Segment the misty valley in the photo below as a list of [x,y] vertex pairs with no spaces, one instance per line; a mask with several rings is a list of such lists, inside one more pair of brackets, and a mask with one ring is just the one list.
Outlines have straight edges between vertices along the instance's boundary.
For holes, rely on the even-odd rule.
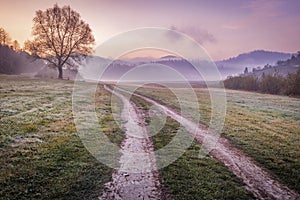
[[165,1],[62,1],[20,1],[15,4],[4,0],[0,8],[0,100],[0,199],[99,199],[104,200],[167,199],[242,199],[295,200],[300,198],[300,72],[299,27],[295,25],[300,18],[298,0],[278,1],[265,0],[245,1]]

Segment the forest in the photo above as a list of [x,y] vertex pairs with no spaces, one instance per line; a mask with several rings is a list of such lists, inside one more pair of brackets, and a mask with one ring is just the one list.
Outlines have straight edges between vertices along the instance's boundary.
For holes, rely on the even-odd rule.
[[[286,75],[281,74],[278,70],[275,69],[273,74],[267,74],[262,70],[261,76],[259,76],[254,73],[248,73],[248,70],[245,70],[245,73],[238,76],[232,76],[227,78],[224,82],[225,88],[239,90],[254,91],[271,94],[289,95],[293,95],[297,96],[300,95],[300,69],[295,73],[289,73]],[[283,61],[278,61],[275,66],[268,66],[267,68],[277,67],[277,69],[282,67],[289,66],[300,67],[300,51],[297,55],[293,55],[290,59]]]

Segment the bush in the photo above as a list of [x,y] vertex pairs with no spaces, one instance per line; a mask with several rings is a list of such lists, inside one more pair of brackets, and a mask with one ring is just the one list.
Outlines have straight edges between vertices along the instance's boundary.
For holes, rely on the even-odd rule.
[[288,95],[300,95],[300,70],[298,70],[297,73],[293,74],[288,74],[288,75],[285,81],[285,94]]
[[282,94],[284,89],[284,83],[285,81],[283,77],[276,74],[274,75],[268,75],[264,76],[264,74],[260,80],[259,85],[259,90],[264,93],[275,94]]
[[258,79],[252,76],[245,76],[243,77],[240,76],[236,77],[231,77],[225,80],[224,82],[225,88],[232,89],[244,90],[253,91],[257,91],[258,87]]

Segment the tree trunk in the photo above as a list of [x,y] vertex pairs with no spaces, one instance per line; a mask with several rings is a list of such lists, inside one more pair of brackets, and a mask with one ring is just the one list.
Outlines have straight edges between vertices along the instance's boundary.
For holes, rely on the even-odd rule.
[[58,79],[63,79],[63,71],[62,66],[58,66],[58,70],[59,74],[58,75]]

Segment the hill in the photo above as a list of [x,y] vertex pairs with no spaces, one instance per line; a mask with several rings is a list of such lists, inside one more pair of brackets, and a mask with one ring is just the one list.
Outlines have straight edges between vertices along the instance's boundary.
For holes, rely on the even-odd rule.
[[5,74],[14,74],[29,73],[33,73],[37,71],[42,68],[45,64],[43,61],[35,59],[25,52],[23,51],[17,52],[7,46],[4,46],[0,45],[0,73]]
[[217,64],[218,68],[223,76],[224,77],[231,75],[239,74],[243,72],[244,68],[247,67],[249,71],[250,70],[254,68],[259,66],[272,65],[276,64],[276,62],[281,60],[285,60],[291,57],[293,55],[289,53],[276,52],[261,50],[257,50],[250,52],[241,54],[235,57],[234,57],[220,61],[216,61],[216,66]]
[[[176,71],[188,80],[193,81],[203,80],[199,74],[194,68],[190,62],[182,58],[171,55],[168,55],[163,57],[155,59],[153,58],[139,58],[116,60],[112,60],[95,56],[89,56],[85,63],[79,68],[80,74],[88,79],[97,79],[100,77],[94,77],[100,69],[105,69],[102,75],[102,80],[117,80],[125,74],[137,66],[146,64],[153,69],[150,70],[145,70],[148,72],[136,71],[135,77],[142,79],[147,78],[150,73],[156,73],[160,69],[156,64],[168,66]],[[272,74],[278,67],[269,68],[270,65],[274,65],[279,59],[279,63],[283,60],[287,59],[293,55],[288,53],[274,52],[261,50],[257,50],[248,53],[244,53],[234,57],[224,60],[215,62],[223,80],[228,76],[242,73],[247,66],[249,72],[250,71],[256,72],[257,76],[261,76],[261,69],[265,70],[267,74]],[[35,60],[25,52],[16,52],[6,46],[0,46],[0,73],[7,74],[13,74],[30,73],[39,77],[55,78],[57,73],[55,69],[48,68],[44,62],[40,60]],[[214,63],[207,61],[197,61],[204,71],[214,66]],[[296,68],[288,66],[281,66],[279,71],[286,75],[291,72],[295,72]],[[77,72],[73,70],[69,71],[66,69],[63,71],[68,71],[65,78],[70,79],[74,79]],[[160,75],[161,79],[169,80],[170,73],[163,73],[161,70]],[[210,77],[204,77],[208,80],[220,80],[219,76],[214,75]],[[268,66],[258,68],[257,66]]]
[[300,95],[300,51],[298,54],[294,55],[290,58],[284,61],[279,61],[273,66],[269,65],[265,65],[263,69],[258,69],[254,68],[252,72],[248,72],[247,67],[244,73],[238,76],[232,77],[228,77],[224,82],[225,87],[231,89],[246,90],[253,91],[257,91],[265,93],[277,94],[296,95]]
[[263,67],[254,68],[253,67],[252,72],[245,73],[242,75],[251,75],[261,79],[262,75],[271,75],[273,76],[275,74],[285,77],[287,77],[289,73],[290,74],[296,73],[300,68],[300,53],[299,51],[297,56],[293,55],[288,59],[284,61],[277,61],[275,65],[272,65],[274,66],[268,64]]

